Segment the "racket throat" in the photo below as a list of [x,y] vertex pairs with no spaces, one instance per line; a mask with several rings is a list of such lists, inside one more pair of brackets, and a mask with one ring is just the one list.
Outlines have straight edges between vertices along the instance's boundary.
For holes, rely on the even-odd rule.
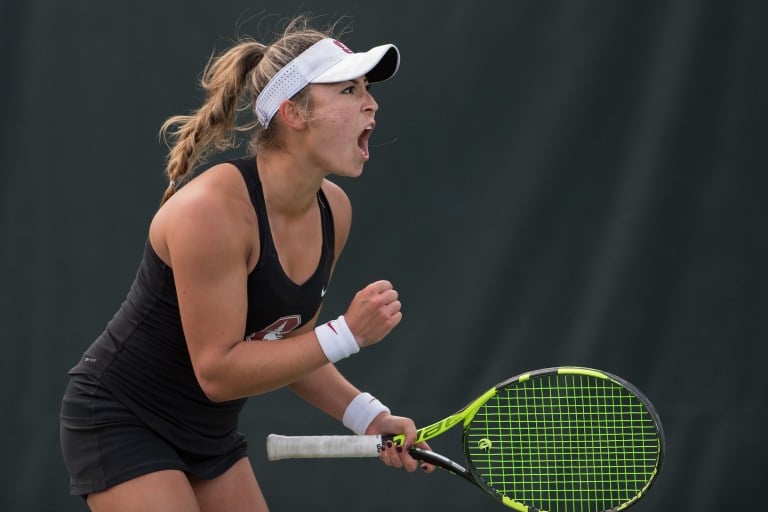
[[434,465],[457,476],[461,476],[474,485],[477,485],[470,473],[469,470],[452,460],[437,453],[430,451],[421,449],[413,446],[409,451],[412,457],[421,461],[429,463]]

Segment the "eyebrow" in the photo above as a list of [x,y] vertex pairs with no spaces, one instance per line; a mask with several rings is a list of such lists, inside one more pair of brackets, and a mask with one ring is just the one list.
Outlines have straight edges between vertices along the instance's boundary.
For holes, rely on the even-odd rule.
[[371,84],[368,80],[367,78],[360,78],[356,79],[351,79],[347,81],[355,85],[359,85],[362,81],[362,86],[368,86]]

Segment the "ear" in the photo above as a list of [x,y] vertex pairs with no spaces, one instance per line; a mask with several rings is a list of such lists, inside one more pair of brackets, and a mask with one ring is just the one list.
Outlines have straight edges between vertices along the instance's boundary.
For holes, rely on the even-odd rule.
[[284,124],[293,129],[298,130],[303,130],[306,126],[306,121],[301,110],[297,108],[295,103],[290,100],[285,100],[280,104],[277,115],[279,115]]

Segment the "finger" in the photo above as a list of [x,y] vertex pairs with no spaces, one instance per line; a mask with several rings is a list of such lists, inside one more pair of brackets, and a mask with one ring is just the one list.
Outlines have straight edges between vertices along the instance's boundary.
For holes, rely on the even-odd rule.
[[402,464],[405,469],[409,472],[415,472],[419,467],[422,463],[418,460],[412,457],[408,451],[404,450],[398,454],[400,458]]
[[[395,453],[398,458],[400,463],[398,467],[403,467],[409,472],[414,472],[418,469],[419,465],[419,461],[411,456],[408,450],[403,446],[395,446]],[[410,446],[407,443],[406,446]]]
[[434,472],[436,468],[437,467],[433,465],[422,461],[420,466],[421,470],[428,474]]
[[416,428],[412,421],[409,421],[408,424],[404,430],[405,437],[404,442],[404,449],[399,454],[403,465],[407,471],[412,472],[416,471],[421,463],[418,460],[412,457],[409,451],[412,446],[413,446],[416,439]]
[[370,284],[368,287],[377,293],[382,293],[388,290],[392,290],[393,286],[391,282],[387,280],[380,280]]
[[385,299],[387,303],[398,299],[399,297],[399,293],[397,290],[393,289],[389,289],[381,293],[381,297]]
[[386,310],[387,312],[390,316],[401,311],[402,305],[400,301],[396,300],[392,302],[388,304],[387,303]]
[[387,305],[398,300],[399,296],[397,291],[393,290],[388,290],[381,293],[376,298],[376,303],[382,305]]
[[381,451],[381,458],[382,462],[388,466],[396,467],[400,467],[398,458],[395,454],[395,448],[391,441],[387,441],[387,442],[383,447]]
[[[421,470],[427,473],[432,473],[438,467],[433,464],[420,460],[419,462]],[[432,450],[426,442],[422,442],[415,445],[418,448],[430,451]]]
[[396,468],[403,468],[403,463],[397,452],[397,448],[393,444],[391,441],[387,441],[387,442],[382,448],[380,455],[381,460],[387,465]]

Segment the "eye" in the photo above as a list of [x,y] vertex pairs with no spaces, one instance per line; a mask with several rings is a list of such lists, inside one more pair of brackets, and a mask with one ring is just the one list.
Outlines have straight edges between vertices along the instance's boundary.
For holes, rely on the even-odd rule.
[[342,88],[341,94],[356,94],[357,91],[363,88],[367,91],[370,91],[371,84],[367,82],[363,83],[365,84],[360,84],[354,83],[343,89]]

